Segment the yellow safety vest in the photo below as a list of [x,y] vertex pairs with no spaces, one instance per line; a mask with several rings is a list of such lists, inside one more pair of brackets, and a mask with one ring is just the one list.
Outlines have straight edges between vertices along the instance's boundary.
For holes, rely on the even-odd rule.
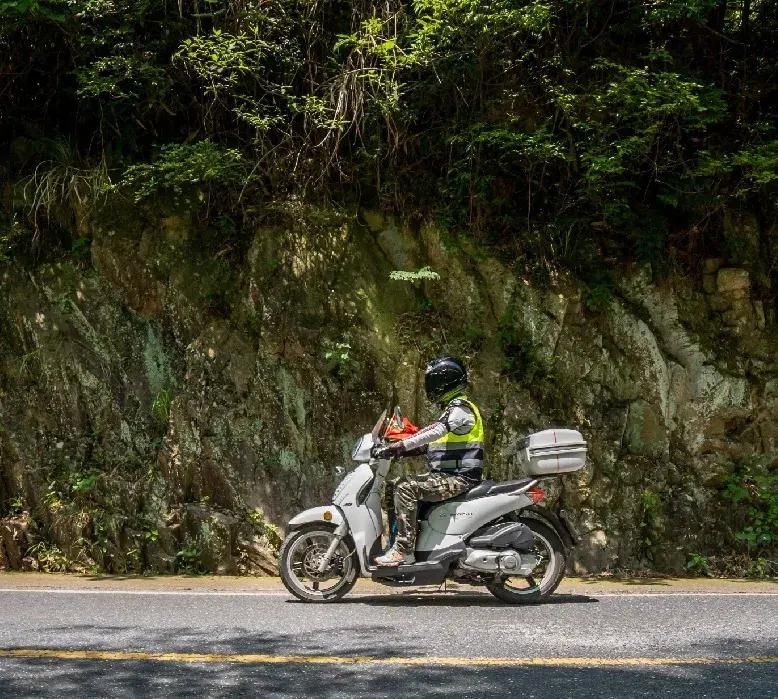
[[484,434],[483,421],[479,410],[476,405],[465,396],[458,396],[449,403],[447,409],[456,406],[457,402],[467,405],[473,412],[475,416],[475,422],[469,432],[461,435],[450,431],[442,437],[428,444],[427,461],[429,469],[434,472],[450,473],[454,475],[460,475],[477,480],[481,480],[484,460]]

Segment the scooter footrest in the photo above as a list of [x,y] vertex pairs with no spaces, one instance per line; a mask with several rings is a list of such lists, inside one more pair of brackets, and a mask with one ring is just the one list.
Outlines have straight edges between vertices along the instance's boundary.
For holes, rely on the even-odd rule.
[[416,573],[426,571],[440,567],[438,562],[419,562],[411,564],[402,564],[398,566],[379,566],[367,568],[374,577],[390,577],[394,578],[403,575],[412,575]]
[[409,578],[404,576],[400,579],[394,578],[374,577],[372,578],[374,582],[391,587],[410,587],[416,584],[416,580],[415,576]]

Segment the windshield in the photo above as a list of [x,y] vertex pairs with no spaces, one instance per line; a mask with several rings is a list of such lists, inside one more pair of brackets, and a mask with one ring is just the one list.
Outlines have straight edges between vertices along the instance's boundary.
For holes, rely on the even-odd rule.
[[375,425],[371,433],[372,437],[373,443],[377,443],[383,436],[386,429],[386,422],[387,410],[384,410]]

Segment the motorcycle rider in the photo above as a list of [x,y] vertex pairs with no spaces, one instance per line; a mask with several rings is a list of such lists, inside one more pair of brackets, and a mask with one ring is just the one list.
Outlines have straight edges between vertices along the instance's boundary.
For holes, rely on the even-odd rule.
[[445,356],[431,360],[425,368],[425,392],[430,401],[440,404],[445,409],[436,421],[409,437],[381,448],[375,453],[378,458],[413,456],[426,453],[428,473],[400,478],[387,483],[386,497],[390,511],[392,496],[397,522],[397,535],[393,546],[385,553],[374,560],[378,566],[391,566],[415,562],[414,552],[417,526],[418,501],[439,502],[456,496],[471,489],[481,481],[484,456],[484,436],[483,423],[478,407],[464,394],[468,381],[466,368],[458,358]]

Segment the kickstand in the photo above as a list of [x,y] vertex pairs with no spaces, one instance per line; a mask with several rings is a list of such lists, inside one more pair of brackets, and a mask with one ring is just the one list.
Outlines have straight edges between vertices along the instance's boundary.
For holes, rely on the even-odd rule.
[[447,592],[447,582],[444,578],[444,580],[439,587],[437,591],[438,592]]

